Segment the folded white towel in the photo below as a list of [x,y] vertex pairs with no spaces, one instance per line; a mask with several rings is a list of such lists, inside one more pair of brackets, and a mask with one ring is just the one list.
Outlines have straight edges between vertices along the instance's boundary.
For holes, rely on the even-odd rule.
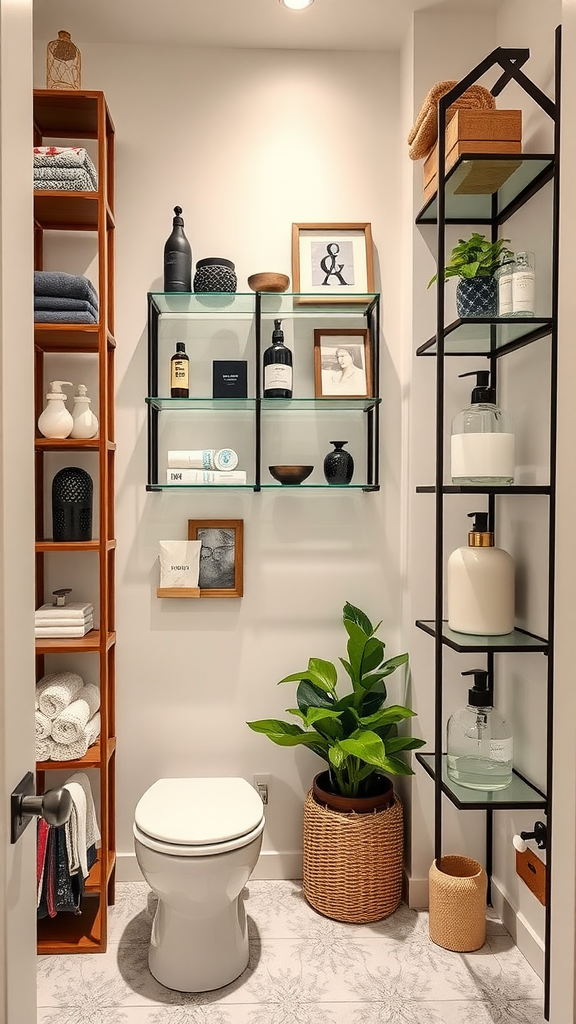
[[51,753],[51,748],[53,744],[50,739],[47,738],[42,740],[36,739],[35,754],[36,761],[46,761],[50,759]]
[[45,741],[49,743],[49,759],[55,761],[64,761],[80,759],[86,754],[88,749],[96,742],[100,734],[101,724],[101,717],[98,711],[88,723],[80,740],[70,744],[65,744],[57,743],[53,740]]
[[66,782],[75,782],[79,784],[83,787],[86,797],[86,845],[88,850],[92,845],[100,849],[101,843],[101,836],[95,807],[90,782],[87,775],[82,772],[76,772]]
[[84,685],[83,679],[76,673],[63,671],[48,674],[41,678],[36,687],[36,696],[38,700],[39,708],[51,721],[74,700]]
[[35,610],[35,620],[45,619],[52,620],[56,618],[60,618],[60,610],[66,619],[78,619],[82,621],[94,612],[94,607],[92,603],[71,602],[59,608],[52,604],[44,604]]
[[93,614],[90,615],[83,619],[64,618],[40,619],[35,619],[35,628],[62,627],[67,627],[80,628],[88,622],[93,622]]
[[80,638],[86,635],[94,626],[93,619],[89,618],[84,624],[75,626],[61,626],[61,625],[41,627],[35,625],[35,638]]
[[88,877],[86,831],[87,813],[86,795],[83,787],[78,783],[69,781],[62,787],[69,791],[72,798],[71,815],[65,825],[65,834],[69,872],[73,875],[81,871],[84,878]]
[[81,739],[88,722],[100,707],[100,692],[98,686],[91,684],[86,684],[78,694],[75,700],[56,717],[52,722],[48,722],[53,740],[58,743],[69,744]]
[[35,724],[36,740],[43,740],[49,737],[51,732],[51,720],[46,717],[43,713],[38,710],[35,713]]

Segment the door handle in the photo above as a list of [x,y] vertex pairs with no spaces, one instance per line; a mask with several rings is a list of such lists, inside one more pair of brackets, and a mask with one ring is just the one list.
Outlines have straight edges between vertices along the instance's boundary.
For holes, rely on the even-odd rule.
[[50,790],[42,795],[36,795],[34,776],[33,772],[28,772],[19,783],[11,795],[11,844],[15,843],[23,832],[34,816],[42,817],[49,825],[60,826],[69,820],[72,808],[72,798],[70,792],[63,788]]

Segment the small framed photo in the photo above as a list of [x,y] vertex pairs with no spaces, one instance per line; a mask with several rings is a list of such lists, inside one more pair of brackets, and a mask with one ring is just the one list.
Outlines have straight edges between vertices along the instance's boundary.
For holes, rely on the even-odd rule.
[[370,223],[308,224],[293,224],[292,239],[292,276],[294,293],[303,293],[298,301],[314,303],[342,301],[364,301],[364,297],[374,291],[373,252],[371,227]]
[[368,329],[321,329],[314,330],[315,397],[372,397],[372,376],[371,353],[369,333]]
[[229,598],[238,598],[243,596],[243,520],[188,520],[188,540],[201,540],[199,579],[200,597]]

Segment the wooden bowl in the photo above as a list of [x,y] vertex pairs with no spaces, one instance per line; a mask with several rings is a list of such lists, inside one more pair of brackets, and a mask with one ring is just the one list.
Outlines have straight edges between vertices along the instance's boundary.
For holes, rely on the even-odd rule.
[[289,286],[290,280],[288,276],[283,274],[271,272],[255,273],[248,277],[248,284],[251,289],[255,291],[268,292],[285,292]]
[[279,482],[285,485],[297,485],[304,481],[312,472],[314,468],[313,466],[291,465],[268,466],[270,474]]

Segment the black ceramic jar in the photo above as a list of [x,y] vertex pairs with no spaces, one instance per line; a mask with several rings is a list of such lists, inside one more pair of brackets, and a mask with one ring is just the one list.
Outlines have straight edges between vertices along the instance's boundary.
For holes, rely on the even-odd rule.
[[354,461],[352,455],[348,452],[343,450],[343,446],[349,442],[346,441],[330,441],[335,450],[327,454],[324,460],[323,466],[325,478],[328,484],[333,485],[345,485],[350,483],[353,475],[354,467]]
[[87,541],[92,540],[92,519],[93,481],[89,474],[81,468],[67,467],[59,471],[53,479],[52,488],[53,539],[60,542]]
[[235,266],[233,262],[224,258],[213,257],[198,260],[194,277],[193,286],[195,292],[236,292],[237,284],[237,277],[235,271]]

